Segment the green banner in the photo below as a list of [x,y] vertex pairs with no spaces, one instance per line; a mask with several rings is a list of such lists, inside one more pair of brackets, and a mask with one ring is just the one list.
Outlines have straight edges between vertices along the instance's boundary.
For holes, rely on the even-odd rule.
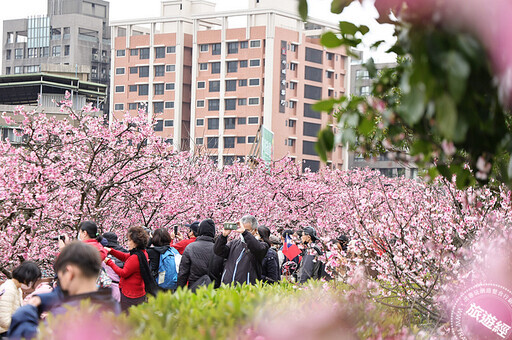
[[262,138],[261,149],[261,158],[266,162],[270,162],[272,161],[273,151],[273,146],[274,136],[273,132],[269,130],[263,126],[262,128],[262,132],[261,136]]

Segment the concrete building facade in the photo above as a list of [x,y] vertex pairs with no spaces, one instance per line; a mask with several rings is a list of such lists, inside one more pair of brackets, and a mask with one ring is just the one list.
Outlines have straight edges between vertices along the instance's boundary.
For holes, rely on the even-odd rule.
[[[290,157],[313,170],[320,168],[320,161],[314,149],[318,130],[329,123],[329,115],[311,110],[311,105],[320,99],[339,96],[345,93],[348,58],[343,49],[327,50],[320,45],[319,38],[324,31],[338,29],[334,25],[318,20],[311,19],[306,24],[296,15],[290,13],[295,12],[296,2],[291,0],[276,2],[269,0],[252,0],[248,9],[241,11],[215,12],[213,3],[201,0],[162,1],[162,16],[155,19],[144,19],[112,23],[112,50],[111,119],[118,118],[126,113],[135,114],[140,107],[146,108],[150,117],[158,113],[156,130],[178,149],[209,153],[221,166],[251,154],[262,127],[273,132],[273,160]],[[340,146],[331,155],[332,167],[342,168],[342,151]]]
[[[388,154],[383,154],[367,159],[350,151],[348,155],[347,164],[349,169],[358,168],[369,168],[378,170],[383,175],[390,177],[399,177],[403,176],[409,178],[416,178],[418,174],[418,168],[415,163],[406,161],[397,161],[390,158]],[[371,78],[368,71],[360,61],[353,63],[350,67],[350,94],[358,96],[366,96],[371,94],[374,79]],[[376,63],[375,66],[378,71],[387,68],[393,68],[398,64],[394,63]]]
[[[2,74],[7,75],[45,72],[77,77],[81,74],[88,73],[88,78],[83,80],[109,85],[110,80],[110,53],[111,47],[109,21],[109,2],[102,0],[48,0],[48,11],[45,16],[31,17],[23,19],[7,20],[3,23],[3,32]],[[108,111],[108,105],[104,104],[101,108]]]

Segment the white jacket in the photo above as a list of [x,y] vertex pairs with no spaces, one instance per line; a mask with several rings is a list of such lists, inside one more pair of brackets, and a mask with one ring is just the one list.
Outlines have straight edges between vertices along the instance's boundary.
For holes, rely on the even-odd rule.
[[13,280],[8,280],[0,286],[0,334],[8,331],[11,321],[12,316],[16,309],[20,307],[22,303],[22,290],[19,288],[17,288]]

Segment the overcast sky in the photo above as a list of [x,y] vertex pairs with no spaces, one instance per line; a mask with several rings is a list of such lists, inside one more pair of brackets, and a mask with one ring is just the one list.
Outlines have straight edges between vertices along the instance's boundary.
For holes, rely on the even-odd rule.
[[[394,61],[394,56],[384,54],[383,51],[393,43],[391,25],[379,25],[373,17],[377,17],[377,12],[370,3],[366,3],[363,8],[357,1],[353,3],[344,11],[343,15],[335,15],[330,13],[330,6],[331,0],[309,0],[310,16],[337,23],[337,21],[344,20],[353,22],[357,24],[367,24],[370,28],[370,32],[365,40],[368,45],[373,41],[384,39],[389,42],[386,46],[381,47],[378,51],[370,54],[378,61],[383,62]],[[110,20],[114,21],[134,18],[151,17],[156,17],[160,15],[160,0],[110,0]],[[25,18],[29,16],[46,14],[47,8],[47,0],[18,0],[14,1],[6,0],[1,0],[0,15],[0,20]],[[247,0],[213,0],[217,4],[216,9],[221,11],[247,8],[248,4]],[[1,25],[0,31],[3,35],[3,25]],[[365,58],[370,56],[367,52]]]

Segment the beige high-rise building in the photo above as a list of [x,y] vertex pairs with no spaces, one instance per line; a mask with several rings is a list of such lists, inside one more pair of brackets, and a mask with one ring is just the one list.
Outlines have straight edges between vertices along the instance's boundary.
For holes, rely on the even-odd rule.
[[[260,129],[265,128],[273,133],[273,160],[289,156],[315,172],[322,164],[314,149],[318,131],[329,123],[329,115],[312,110],[311,106],[318,100],[343,95],[347,86],[348,57],[343,49],[327,50],[320,44],[320,35],[327,30],[337,30],[337,26],[320,20],[310,19],[305,24],[296,14],[296,0],[250,0],[249,9],[216,13],[214,3],[202,0],[162,1],[162,14],[160,18],[112,22],[112,48],[111,119],[122,117],[127,112],[135,115],[140,107],[146,108],[151,118],[158,113],[156,130],[178,149],[205,152],[218,159],[219,165],[232,163],[234,159],[254,155]],[[342,147],[338,147],[331,155],[331,165],[339,169],[343,166]]]

